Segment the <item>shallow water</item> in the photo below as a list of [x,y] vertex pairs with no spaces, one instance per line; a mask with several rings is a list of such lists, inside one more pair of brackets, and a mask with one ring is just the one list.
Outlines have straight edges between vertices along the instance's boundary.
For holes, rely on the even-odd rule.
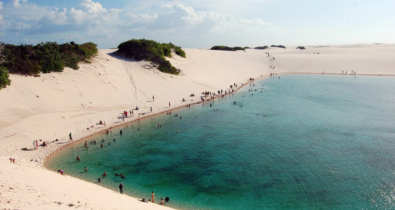
[[[116,190],[121,181],[125,185],[124,193],[140,198],[150,198],[150,192],[154,190],[157,203],[166,196],[170,197],[170,202],[165,205],[180,209],[370,209],[394,209],[395,157],[395,77],[364,77],[317,75],[289,75],[261,80],[253,86],[247,86],[233,95],[215,101],[212,107],[207,103],[173,111],[171,115],[162,115],[123,127],[123,135],[119,135],[120,128],[108,135],[104,134],[93,137],[99,143],[95,145],[89,144],[89,150],[83,150],[83,141],[59,152],[56,156],[48,160],[47,165],[51,170],[63,169],[68,174],[98,185],[97,180],[105,170],[108,174],[99,185]],[[114,173],[123,173],[127,178],[114,177]],[[105,139],[104,148],[100,148],[100,139]],[[75,160],[77,155],[81,157],[80,163]],[[175,114],[181,115],[182,119],[172,116]],[[84,172],[84,166],[88,167],[88,172]],[[162,124],[161,128],[156,127],[157,123]]]

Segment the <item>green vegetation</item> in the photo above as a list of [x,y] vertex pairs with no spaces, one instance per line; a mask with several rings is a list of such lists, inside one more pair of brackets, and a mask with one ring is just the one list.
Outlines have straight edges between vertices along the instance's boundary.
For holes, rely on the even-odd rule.
[[263,50],[268,48],[268,46],[257,46],[259,47],[255,47],[254,49]]
[[0,53],[1,61],[0,66],[7,68],[10,73],[29,75],[38,75],[41,71],[42,73],[59,72],[63,71],[64,67],[69,67],[75,69],[79,69],[78,62],[85,61],[95,55],[98,51],[96,47],[97,45],[91,42],[79,45],[72,42],[58,45],[56,42],[47,42],[38,44],[36,46],[30,45],[22,45],[16,46],[16,45],[0,43],[2,50]]
[[160,43],[150,40],[141,39],[139,40],[133,39],[122,43],[118,46],[118,50],[114,53],[127,58],[132,58],[138,61],[144,60],[153,62],[154,64],[159,65],[158,69],[162,72],[178,75],[180,71],[173,66],[172,66],[170,62],[165,59],[165,57],[171,57],[173,52],[178,55],[185,58],[186,56],[185,52],[179,47],[171,43]]
[[245,51],[245,48],[237,46],[232,48],[236,50],[241,50]]
[[8,69],[5,67],[1,67],[0,65],[0,91],[3,87],[4,89],[7,85],[9,86],[11,82],[10,78],[9,80],[9,76]]
[[303,46],[299,46],[295,49],[299,49],[302,50],[307,49]]
[[286,47],[282,45],[271,45],[271,47],[275,47],[282,48],[286,49]]
[[214,46],[210,49],[212,50],[216,50],[231,51],[237,51],[231,47],[225,46]]
[[241,47],[232,47],[224,46],[220,45],[222,46],[215,46],[210,49],[212,50],[216,50],[231,51],[241,50],[245,51],[245,48]]

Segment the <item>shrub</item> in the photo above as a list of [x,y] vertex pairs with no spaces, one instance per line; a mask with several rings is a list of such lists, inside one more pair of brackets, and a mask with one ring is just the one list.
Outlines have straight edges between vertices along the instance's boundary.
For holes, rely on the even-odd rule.
[[78,69],[78,62],[84,61],[95,55],[98,51],[96,47],[97,45],[91,42],[79,45],[72,42],[59,45],[55,42],[38,43],[36,46],[30,45],[22,45],[17,46],[9,44],[2,44],[3,49],[1,53],[2,61],[1,66],[7,67],[10,73],[15,73],[27,75],[37,75],[41,72],[46,73],[63,71],[64,67],[69,67],[74,69]]
[[296,49],[304,50],[306,48],[303,46],[298,46]]
[[115,53],[124,57],[132,58],[138,61],[144,60],[153,62],[155,64],[159,65],[158,69],[162,72],[179,75],[179,70],[172,66],[170,62],[165,59],[165,57],[171,57],[173,51],[178,55],[185,58],[186,56],[185,52],[179,47],[171,43],[159,43],[152,40],[148,40],[142,39],[138,40],[134,39],[122,43],[118,46],[118,50]]
[[269,47],[267,46],[257,46],[259,47],[255,47],[254,49],[263,50],[263,49],[267,49]]
[[229,51],[244,50],[246,50],[242,47],[231,47],[225,46],[219,45],[221,46],[214,46],[210,49],[213,50],[218,50]]
[[271,47],[275,47],[282,48],[286,49],[286,47],[282,45],[271,45]]
[[245,51],[245,48],[236,46],[237,47],[233,47],[234,50],[241,50]]
[[11,82],[10,78],[9,80],[9,76],[8,69],[5,67],[0,67],[0,91],[3,87],[4,89],[7,85],[9,86]]
[[230,47],[226,46],[214,46],[210,49],[212,50],[216,50],[231,51],[236,51],[236,50]]

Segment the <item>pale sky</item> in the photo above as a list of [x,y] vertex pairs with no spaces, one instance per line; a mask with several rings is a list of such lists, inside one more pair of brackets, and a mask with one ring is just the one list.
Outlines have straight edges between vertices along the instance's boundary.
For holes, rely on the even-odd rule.
[[159,42],[171,42],[182,47],[192,48],[209,47],[216,45],[241,46],[286,45],[318,45],[341,44],[374,43],[395,43],[395,0],[240,0],[81,0],[0,0],[0,42],[15,44],[36,44],[40,42],[53,41],[60,43],[73,41],[77,43],[92,42],[98,44],[98,49],[117,47],[121,42],[136,38],[152,39]]

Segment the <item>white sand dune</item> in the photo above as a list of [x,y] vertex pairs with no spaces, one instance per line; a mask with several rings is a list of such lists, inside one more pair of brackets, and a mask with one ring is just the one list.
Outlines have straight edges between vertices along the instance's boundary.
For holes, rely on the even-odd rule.
[[[158,209],[166,207],[155,204],[142,203],[136,199],[69,176],[62,176],[43,167],[43,160],[63,146],[69,144],[68,133],[72,133],[75,140],[103,131],[111,126],[117,126],[137,119],[137,112],[133,118],[126,118],[124,122],[120,117],[123,111],[139,107],[139,113],[147,113],[147,116],[191,103],[200,101],[200,92],[207,91],[227,90],[232,83],[240,84],[248,82],[249,77],[258,78],[268,76],[270,72],[281,74],[288,73],[314,73],[337,74],[354,71],[359,75],[395,75],[395,45],[383,44],[362,44],[358,45],[332,46],[306,46],[307,50],[297,50],[295,45],[287,49],[275,48],[232,52],[201,49],[185,49],[187,57],[186,59],[176,56],[170,59],[171,63],[182,71],[178,76],[160,73],[157,69],[146,69],[148,62],[137,62],[110,55],[115,50],[99,50],[99,54],[94,58],[92,64],[80,64],[80,70],[65,69],[62,73],[43,74],[39,77],[28,77],[17,75],[11,75],[12,85],[0,91],[0,207],[14,209],[69,209],[69,203],[88,209]],[[33,148],[32,142],[39,139],[48,142],[59,140],[37,150],[21,151],[22,147]],[[100,120],[106,121],[107,127],[97,124]],[[16,158],[16,164],[9,163],[9,158]],[[189,97],[190,93],[195,93],[196,97]],[[266,52],[271,52],[271,57],[266,56]],[[181,102],[184,97],[188,102]],[[153,107],[153,114],[148,110]],[[269,67],[275,65],[275,70]],[[148,191],[146,198],[151,195]],[[155,102],[151,97],[155,95]]]

